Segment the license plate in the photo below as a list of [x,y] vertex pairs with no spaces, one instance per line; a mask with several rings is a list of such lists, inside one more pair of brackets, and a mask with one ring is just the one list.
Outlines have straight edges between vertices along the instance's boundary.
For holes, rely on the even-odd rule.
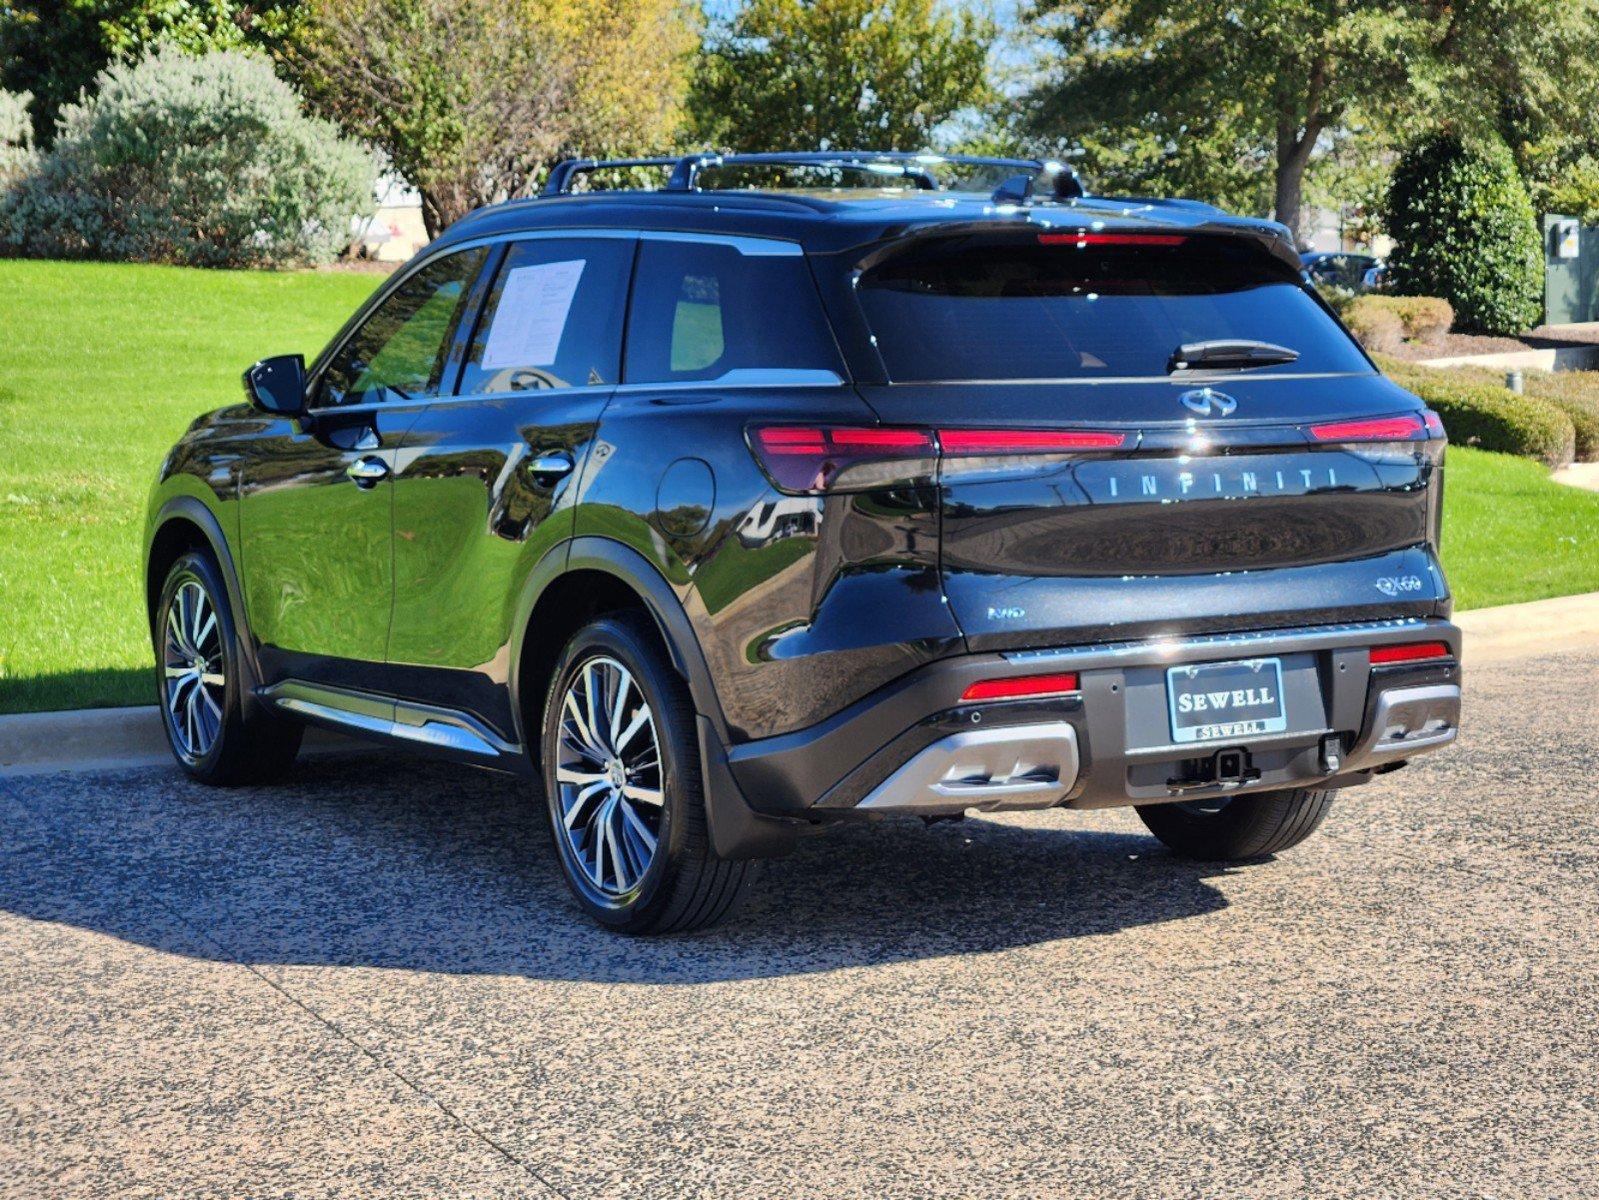
[[1285,731],[1287,724],[1283,705],[1281,663],[1276,657],[1229,662],[1188,665],[1170,668],[1166,675],[1173,742],[1184,743],[1230,740]]

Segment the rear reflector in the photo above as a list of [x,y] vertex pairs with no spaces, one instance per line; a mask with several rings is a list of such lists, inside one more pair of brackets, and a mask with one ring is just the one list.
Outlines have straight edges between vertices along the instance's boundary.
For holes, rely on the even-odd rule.
[[1312,425],[1311,434],[1317,441],[1336,442],[1411,440],[1426,436],[1427,426],[1421,417],[1408,415],[1388,418],[1367,419]]
[[1371,648],[1370,661],[1372,665],[1379,665],[1451,657],[1452,653],[1447,644],[1440,642],[1423,642],[1407,644]]
[[1187,239],[1186,235],[1079,231],[1070,233],[1043,233],[1038,235],[1039,244],[1047,245],[1108,246],[1126,246],[1173,247],[1183,245]]
[[1127,445],[1128,437],[1125,433],[1088,430],[1006,430],[940,429],[938,433],[940,445],[945,453],[951,455],[979,455],[1045,453],[1067,451],[1117,449]]
[[961,696],[962,702],[1039,697],[1072,693],[1079,690],[1079,676],[1075,673],[1015,677],[981,681],[970,685]]

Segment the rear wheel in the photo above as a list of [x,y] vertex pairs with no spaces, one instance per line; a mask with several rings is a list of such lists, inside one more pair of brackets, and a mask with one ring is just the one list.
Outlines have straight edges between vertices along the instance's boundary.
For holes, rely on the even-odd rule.
[[248,712],[234,624],[221,574],[208,554],[193,551],[176,561],[169,571],[156,612],[154,634],[158,695],[167,739],[176,760],[189,775],[202,782],[221,785],[265,782],[280,776],[295,759],[303,733],[301,725],[262,711]]
[[1185,857],[1203,861],[1243,861],[1271,856],[1298,844],[1316,830],[1330,809],[1334,793],[1329,790],[1296,789],[1220,798],[1139,806],[1137,811],[1147,828],[1172,850]]
[[606,617],[583,628],[570,640],[558,663],[544,709],[542,762],[549,820],[564,876],[582,907],[600,924],[627,933],[665,933],[705,927],[729,913],[753,879],[757,863],[719,859],[710,845],[692,706],[685,685],[668,664],[649,618],[627,612]]

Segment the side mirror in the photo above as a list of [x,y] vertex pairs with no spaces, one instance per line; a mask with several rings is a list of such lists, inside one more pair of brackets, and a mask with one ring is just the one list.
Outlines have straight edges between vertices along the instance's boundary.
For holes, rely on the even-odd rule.
[[306,407],[306,384],[304,359],[301,354],[270,357],[257,362],[244,372],[244,387],[252,405],[262,411],[279,416],[292,417],[302,415]]

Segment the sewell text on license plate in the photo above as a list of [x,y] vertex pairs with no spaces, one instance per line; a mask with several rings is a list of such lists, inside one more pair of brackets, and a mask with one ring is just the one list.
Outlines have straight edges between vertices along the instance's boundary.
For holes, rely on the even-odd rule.
[[1177,743],[1218,741],[1281,732],[1286,729],[1280,660],[1275,657],[1217,663],[1193,664],[1169,668],[1166,676],[1172,736]]

